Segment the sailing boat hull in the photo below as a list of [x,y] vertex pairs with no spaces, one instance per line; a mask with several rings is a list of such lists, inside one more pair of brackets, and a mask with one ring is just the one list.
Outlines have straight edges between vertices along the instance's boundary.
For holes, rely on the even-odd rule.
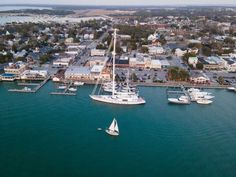
[[145,104],[145,100],[140,97],[139,97],[136,99],[123,98],[119,99],[120,98],[114,98],[110,95],[90,95],[91,98],[96,101],[112,104],[128,105],[134,105]]
[[120,134],[118,132],[112,131],[107,129],[106,132],[108,134],[112,136],[118,136]]

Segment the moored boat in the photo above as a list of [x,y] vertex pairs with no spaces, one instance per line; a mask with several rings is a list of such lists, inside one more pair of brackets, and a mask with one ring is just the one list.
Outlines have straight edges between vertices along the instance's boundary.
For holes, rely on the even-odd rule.
[[80,86],[84,85],[84,82],[80,82],[76,81],[74,83],[75,86]]
[[179,104],[190,104],[190,101],[188,97],[186,96],[181,96],[178,98],[168,98],[168,100],[170,103]]
[[206,99],[205,99],[200,99],[196,101],[198,104],[204,104],[205,105],[210,104],[214,101]]
[[76,92],[77,90],[78,89],[72,87],[68,89],[69,91]]

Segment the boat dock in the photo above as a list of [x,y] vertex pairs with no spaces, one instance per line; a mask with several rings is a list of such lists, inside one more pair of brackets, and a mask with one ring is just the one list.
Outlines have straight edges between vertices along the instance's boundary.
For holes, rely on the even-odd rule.
[[38,83],[19,83],[16,85],[23,86],[38,86],[40,84]]
[[12,92],[27,93],[35,93],[49,81],[50,77],[47,77],[45,80],[38,84],[36,83],[20,83],[17,85],[26,86],[36,86],[35,88],[31,89],[10,89],[7,91]]
[[59,95],[72,96],[76,96],[76,93],[68,92],[69,88],[72,86],[72,82],[70,82],[64,90],[63,92],[52,92],[49,94],[54,95]]

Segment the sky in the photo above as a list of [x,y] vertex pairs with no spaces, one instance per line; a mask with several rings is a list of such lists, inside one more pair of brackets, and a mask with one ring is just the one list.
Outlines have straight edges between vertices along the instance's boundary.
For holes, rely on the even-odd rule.
[[59,4],[78,5],[127,5],[174,5],[231,5],[236,5],[236,0],[49,0],[22,0],[0,0],[0,5],[3,4]]

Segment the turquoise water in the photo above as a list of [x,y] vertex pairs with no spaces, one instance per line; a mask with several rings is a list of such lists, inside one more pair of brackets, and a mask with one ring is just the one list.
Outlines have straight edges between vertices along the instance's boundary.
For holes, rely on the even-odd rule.
[[[14,87],[14,83],[0,83],[0,177],[7,177],[98,177],[170,177],[174,176],[189,177],[236,177],[236,106],[235,102],[236,94],[222,90],[210,90],[216,97],[213,104],[206,106],[194,104],[185,106],[171,105],[167,104],[165,89],[153,87],[140,87],[140,94],[145,97],[147,104],[139,106],[118,106],[99,103],[90,100],[88,95],[93,90],[92,86],[84,86],[79,89],[76,97],[55,96],[47,94],[54,89],[54,84],[50,82],[35,94],[21,94],[7,92],[8,88]],[[111,122],[114,116],[118,120],[120,131],[120,136],[115,138],[109,136],[102,131],[97,131],[97,127],[106,128]]]

